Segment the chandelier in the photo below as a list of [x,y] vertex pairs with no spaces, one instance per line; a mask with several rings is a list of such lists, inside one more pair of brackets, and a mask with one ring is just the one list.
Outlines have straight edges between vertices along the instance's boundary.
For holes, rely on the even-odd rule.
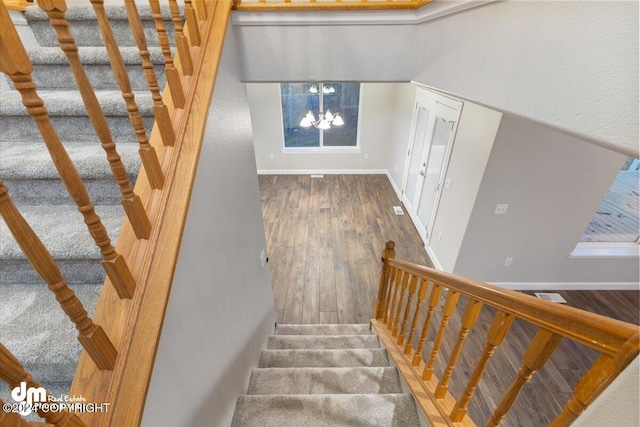
[[[317,121],[311,110],[309,110],[300,122],[299,126],[306,128],[313,126],[318,129],[326,130],[331,128],[331,125],[338,126],[344,125],[344,122],[339,113],[332,114],[328,108],[324,114],[321,110]],[[316,94],[321,92],[320,99],[320,108],[322,111],[323,105],[323,99],[322,94],[334,94],[336,91],[334,87],[330,85],[326,85],[322,83],[319,83],[319,89],[316,85],[312,85],[309,89],[309,93]]]
[[322,130],[330,129],[332,124],[335,126],[342,126],[344,122],[341,116],[337,113],[333,114],[328,110],[323,114],[321,111],[319,114],[318,120],[316,120],[314,114],[309,110],[305,116],[302,119],[299,125],[302,127],[307,128],[313,126],[318,129],[324,129]]

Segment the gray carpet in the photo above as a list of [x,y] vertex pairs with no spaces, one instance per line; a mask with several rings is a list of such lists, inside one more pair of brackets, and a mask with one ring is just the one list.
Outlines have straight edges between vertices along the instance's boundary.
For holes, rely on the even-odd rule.
[[367,325],[278,325],[275,335],[269,338],[267,349],[262,352],[258,368],[253,370],[247,393],[238,398],[232,422],[233,427],[264,426],[409,426],[414,427],[420,425],[413,396],[402,392],[397,370],[390,366],[386,352],[381,346],[377,337],[371,334]]
[[[66,279],[91,316],[94,309],[105,277],[99,250],[90,236],[82,217],[61,181],[36,126],[27,114],[17,90],[0,92],[0,174],[14,202],[53,256]],[[21,362],[26,369],[54,395],[67,393],[76,368],[81,349],[74,326],[61,309],[53,294],[29,264],[4,223],[0,220],[0,340]],[[25,15],[40,45],[28,51],[34,66],[33,79],[49,113],[54,127],[87,187],[91,200],[108,231],[111,243],[115,245],[124,217],[120,191],[112,175],[103,149],[91,124],[66,59],[59,47],[45,14],[37,6],[26,9]],[[134,184],[140,165],[138,144],[119,89],[113,77],[91,5],[69,7],[68,15],[72,32],[80,46],[79,54],[109,123],[118,152]],[[121,42],[120,48],[148,134],[153,127],[152,101],[123,7],[107,6],[114,30]],[[162,57],[148,6],[140,6],[152,58],[162,88],[165,84]],[[1,385],[0,396],[6,401],[11,401],[7,387]],[[173,29],[167,9],[162,11],[170,34]]]

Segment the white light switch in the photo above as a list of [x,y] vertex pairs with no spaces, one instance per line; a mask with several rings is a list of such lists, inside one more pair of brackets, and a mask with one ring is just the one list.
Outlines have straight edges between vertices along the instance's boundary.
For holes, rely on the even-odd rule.
[[451,179],[446,179],[445,183],[445,187],[449,190],[451,189],[452,183]]
[[501,214],[506,214],[509,205],[507,204],[497,204],[495,209],[494,214],[498,215]]
[[512,265],[513,259],[514,258],[506,258],[504,265],[505,266],[507,267]]
[[260,256],[259,260],[260,259],[261,268],[263,269],[267,261],[267,259],[266,254],[264,248],[261,252]]

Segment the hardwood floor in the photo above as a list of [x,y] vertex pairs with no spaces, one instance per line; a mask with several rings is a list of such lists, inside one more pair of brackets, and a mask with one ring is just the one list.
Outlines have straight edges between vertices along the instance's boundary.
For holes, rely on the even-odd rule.
[[381,253],[385,240],[395,240],[397,257],[425,265],[431,265],[422,243],[408,215],[395,215],[393,205],[401,205],[385,175],[326,175],[323,179],[312,178],[308,175],[264,175],[259,177],[264,221],[278,321],[284,323],[368,323],[372,314],[378,285]]
[[[385,175],[327,175],[322,179],[313,179],[306,175],[283,175],[259,177],[262,205],[271,270],[273,291],[279,323],[368,323],[374,306],[378,283],[381,251],[385,240],[395,240],[397,258],[431,266],[421,241],[408,215],[394,215],[393,205],[401,205]],[[538,427],[548,424],[572,395],[574,385],[595,360],[596,352],[564,339],[544,368],[537,372],[518,398],[502,425],[517,427]],[[529,323],[516,320],[505,341],[495,352],[469,406],[469,413],[479,426],[486,421],[513,379],[522,362],[522,357],[536,331]],[[638,291],[560,291],[569,305],[638,325],[640,295]],[[461,394],[486,342],[485,336],[495,311],[485,306],[465,343],[463,352],[450,383],[450,391],[455,397]],[[436,376],[442,375],[456,338],[466,302],[462,297],[450,321],[435,368]],[[431,322],[429,340],[435,336],[441,317],[441,309],[437,309]],[[431,347],[429,342],[425,347],[426,358]]]

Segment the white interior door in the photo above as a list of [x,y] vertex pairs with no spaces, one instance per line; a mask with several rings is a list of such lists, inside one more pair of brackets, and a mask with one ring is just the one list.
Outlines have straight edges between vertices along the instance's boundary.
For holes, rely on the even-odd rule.
[[412,135],[408,152],[403,183],[403,202],[419,233],[427,245],[433,226],[438,203],[453,142],[453,135],[461,106],[461,102],[452,100],[432,92],[421,90],[418,94],[413,123]]
[[412,134],[413,136],[408,153],[408,166],[404,181],[405,182],[402,201],[408,211],[415,211],[415,207],[419,192],[422,187],[424,178],[423,168],[427,165],[423,160],[425,147],[427,140],[426,136],[427,132],[429,116],[429,111],[425,106],[418,103],[417,108],[414,114],[413,129]]

